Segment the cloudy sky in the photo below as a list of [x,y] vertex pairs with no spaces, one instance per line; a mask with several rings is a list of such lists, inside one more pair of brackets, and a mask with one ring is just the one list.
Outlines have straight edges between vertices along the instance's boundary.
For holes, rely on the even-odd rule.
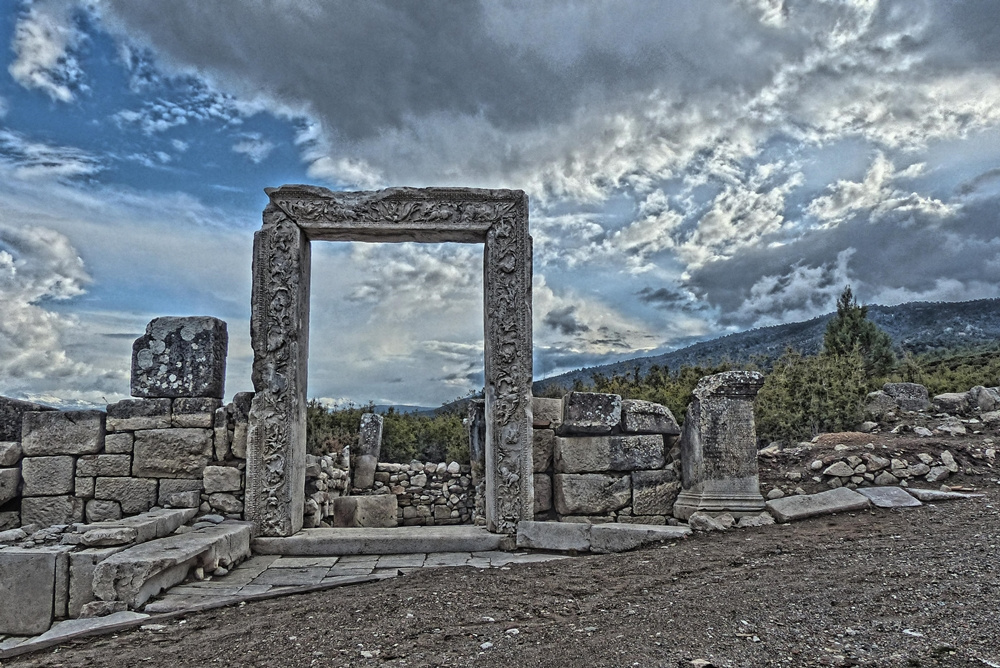
[[[868,304],[997,297],[1000,283],[1000,5],[993,1],[741,0],[710,2],[497,1],[351,2],[268,0],[5,0],[0,20],[0,394],[65,404],[114,401],[127,395],[131,342],[159,315],[214,315],[230,323],[228,394],[249,389],[250,248],[269,186],[306,182],[349,191],[399,185],[516,188],[528,191],[534,249],[535,377],[670,349],[733,331],[807,318],[829,311],[846,283]],[[481,246],[329,243],[314,245],[310,396],[433,405],[482,387]]]

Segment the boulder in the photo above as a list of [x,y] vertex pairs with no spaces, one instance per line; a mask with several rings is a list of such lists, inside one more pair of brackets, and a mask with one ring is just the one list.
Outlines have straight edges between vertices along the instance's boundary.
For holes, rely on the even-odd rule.
[[896,412],[899,408],[894,399],[882,390],[870,393],[866,397],[864,405],[864,412],[865,416],[877,420],[890,413]]
[[942,412],[953,414],[961,414],[967,412],[969,408],[969,395],[967,391],[962,393],[945,393],[933,396],[933,404],[936,409]]
[[922,385],[914,383],[904,383],[884,383],[882,390],[895,401],[899,408],[909,411],[925,411],[931,406],[926,387]]
[[1000,388],[993,387],[975,386],[968,392],[970,405],[982,412],[991,412],[1000,408]]

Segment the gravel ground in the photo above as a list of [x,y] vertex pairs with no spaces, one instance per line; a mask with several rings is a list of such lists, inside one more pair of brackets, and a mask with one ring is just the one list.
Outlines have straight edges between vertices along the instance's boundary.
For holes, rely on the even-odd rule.
[[698,535],[666,546],[617,555],[594,556],[480,571],[470,567],[424,570],[383,582],[255,603],[197,614],[156,627],[63,645],[57,649],[4,661],[3,666],[416,666],[685,666],[689,665],[740,666],[1000,666],[1000,488],[990,482],[986,497],[898,510],[879,510],[813,519],[794,524]]

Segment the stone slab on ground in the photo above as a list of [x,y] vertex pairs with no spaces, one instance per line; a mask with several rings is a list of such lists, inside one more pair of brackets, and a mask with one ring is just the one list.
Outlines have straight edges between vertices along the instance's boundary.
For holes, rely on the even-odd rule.
[[590,551],[596,553],[613,553],[631,550],[642,546],[686,537],[692,533],[690,527],[616,523],[612,524],[590,525]]
[[130,517],[102,522],[98,522],[88,525],[87,529],[110,528],[134,528],[137,533],[136,540],[137,544],[168,536],[173,533],[176,529],[190,520],[199,512],[197,508],[180,508],[178,509],[155,509]]
[[581,523],[546,522],[541,521],[523,521],[518,524],[516,543],[517,548],[524,548],[563,551],[589,551],[591,543],[590,534],[590,525]]
[[250,556],[251,523],[227,521],[217,525],[144,543],[115,554],[98,564],[94,574],[94,593],[99,599],[107,601],[116,600],[123,601],[131,608],[137,608],[152,596],[184,580],[190,569],[200,565],[213,570],[222,558],[234,564]]
[[46,551],[9,548],[0,552],[0,635],[30,636],[42,633],[49,629],[53,619],[56,578],[57,553]]
[[889,508],[912,507],[923,505],[920,501],[910,494],[903,488],[890,486],[876,487],[860,488],[855,490],[869,499],[875,507],[884,508]]
[[767,501],[766,508],[779,522],[788,522],[815,516],[834,513],[861,510],[871,506],[868,498],[846,487],[842,487],[810,495],[798,495]]
[[[101,617],[78,619],[70,619],[54,623],[50,629],[41,635],[27,642],[33,644],[41,644],[77,635],[85,632],[96,631],[122,623],[137,620],[146,619],[150,615],[129,611],[122,611]],[[22,650],[25,645],[21,645]]]
[[502,549],[506,536],[489,532],[483,527],[464,525],[451,526],[419,526],[388,528],[322,528],[304,529],[289,537],[262,537],[252,540],[254,554],[273,554],[295,556],[321,556],[371,554],[392,554],[436,552],[483,551]]
[[928,502],[965,499],[983,497],[983,494],[974,494],[950,491],[922,489],[909,487],[905,490],[917,499],[924,502]]

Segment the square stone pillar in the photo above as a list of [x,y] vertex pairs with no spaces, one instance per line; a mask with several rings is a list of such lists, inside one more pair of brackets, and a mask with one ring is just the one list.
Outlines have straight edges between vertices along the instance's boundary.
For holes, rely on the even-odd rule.
[[702,378],[694,390],[694,398],[687,411],[681,443],[682,489],[673,507],[673,516],[686,521],[695,511],[714,514],[729,513],[736,517],[760,513],[765,507],[765,501],[760,494],[757,455],[757,442],[753,412],[753,400],[763,383],[763,376],[757,372],[731,371]]

